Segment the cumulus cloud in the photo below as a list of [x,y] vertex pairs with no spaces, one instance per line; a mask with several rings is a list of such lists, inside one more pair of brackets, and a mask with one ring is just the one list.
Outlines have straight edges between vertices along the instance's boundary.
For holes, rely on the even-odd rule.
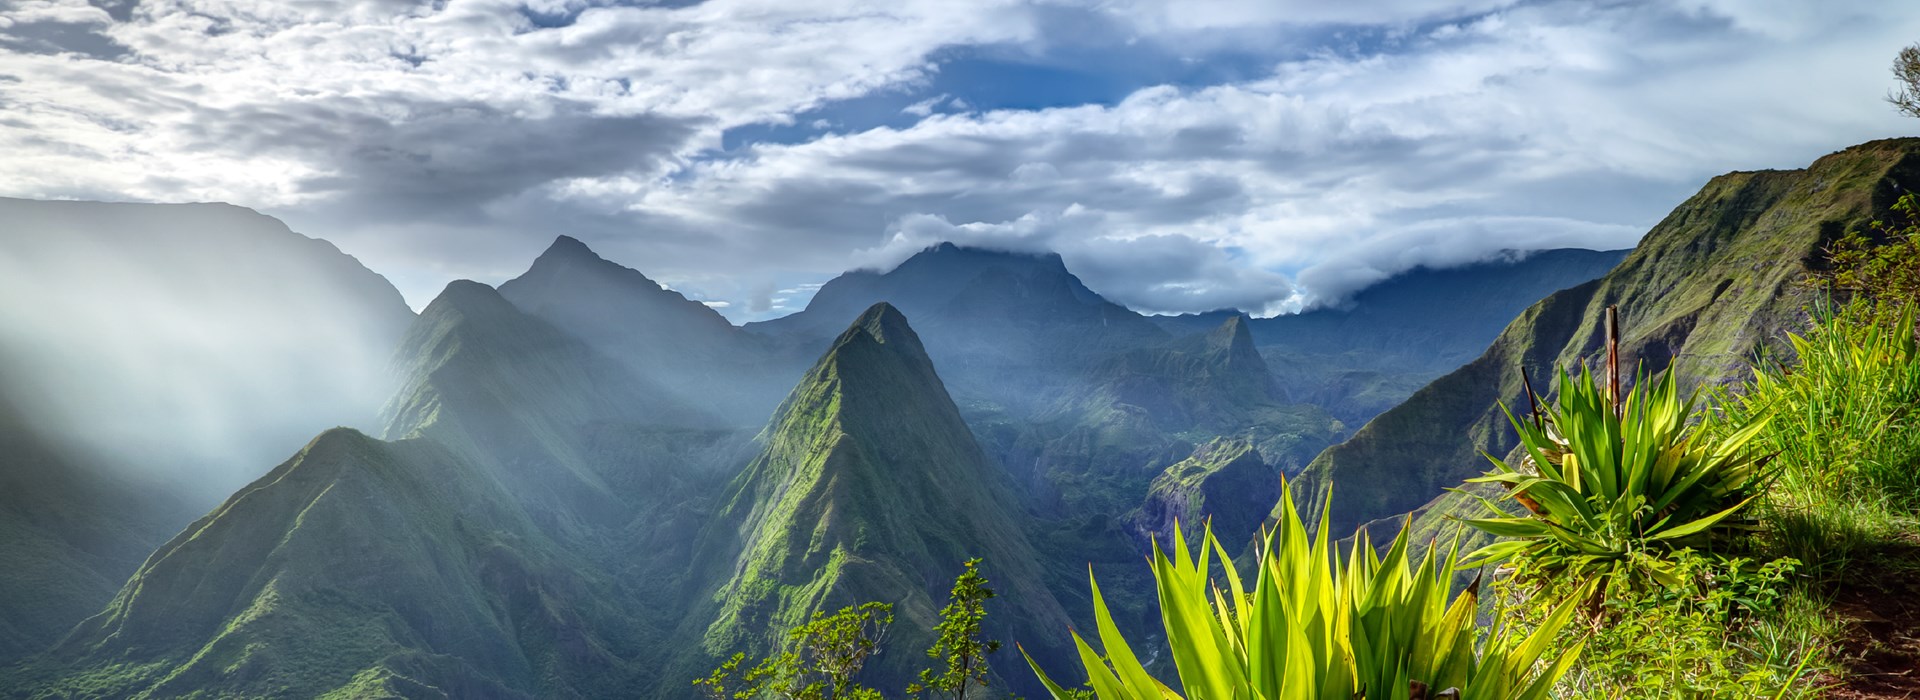
[[[237,202],[283,216],[304,232],[332,239],[394,279],[416,305],[454,276],[497,281],[516,273],[558,232],[583,238],[609,256],[718,303],[740,320],[789,312],[809,295],[785,293],[854,266],[886,264],[935,239],[1061,253],[1095,290],[1146,311],[1196,311],[1226,306],[1267,314],[1328,302],[1410,266],[1464,263],[1516,248],[1626,245],[1709,176],[1733,168],[1796,167],[1827,151],[1904,128],[1882,103],[1888,57],[1920,32],[1920,19],[1893,0],[1814,8],[1785,0],[1673,0],[1598,4],[1565,0],[1394,0],[1386,3],[995,0],[986,3],[733,0],[640,5],[592,0],[125,1],[29,0],[0,9],[0,145],[9,155],[0,195]],[[991,109],[946,71],[969,50],[1044,70],[1055,53],[1106,51],[1096,64],[1122,84],[1148,55],[1182,63],[1233,62],[1209,81],[1144,82],[1112,101]],[[728,140],[745,126],[794,128],[782,138]],[[1010,71],[973,80],[1019,82],[1041,73]]]

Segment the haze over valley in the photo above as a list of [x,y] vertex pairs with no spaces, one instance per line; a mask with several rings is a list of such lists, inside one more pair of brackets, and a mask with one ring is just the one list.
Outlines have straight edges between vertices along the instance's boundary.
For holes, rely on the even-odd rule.
[[1886,697],[1920,691],[1920,438],[1920,137],[1920,13],[1895,1],[1808,5],[1755,1],[1274,3],[848,2],[25,0],[0,4],[0,532],[0,698],[478,698],[1187,700]]

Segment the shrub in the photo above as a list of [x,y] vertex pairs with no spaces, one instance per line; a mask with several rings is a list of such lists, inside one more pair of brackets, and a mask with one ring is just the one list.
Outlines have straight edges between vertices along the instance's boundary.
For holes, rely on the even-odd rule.
[[1867,311],[1877,311],[1876,316],[1898,316],[1920,302],[1920,199],[1912,194],[1904,194],[1892,205],[1890,215],[1899,223],[1891,223],[1881,220],[1872,221],[1866,231],[1854,230],[1826,247],[1827,268],[1812,275],[1810,281],[1831,298],[1864,301],[1873,305]]
[[[1639,588],[1624,580],[1609,582],[1615,594],[1607,596],[1584,622],[1584,655],[1562,680],[1554,696],[1565,699],[1787,697],[1810,696],[1817,690],[1795,683],[1811,675],[1831,631],[1819,605],[1795,593],[1789,578],[1797,562],[1786,558],[1759,565],[1742,558],[1722,558],[1684,550],[1671,556],[1671,567],[1681,585]],[[1524,629],[1547,619],[1569,585],[1562,575],[1526,571],[1528,561],[1515,562],[1519,571],[1495,584],[1503,615]],[[1605,576],[1623,580],[1636,574],[1624,568]]]
[[1778,480],[1760,510],[1767,524],[1765,538],[1784,555],[1799,558],[1822,578],[1838,573],[1861,551],[1907,527],[1899,521],[1920,506],[1920,357],[1913,334],[1915,308],[1890,315],[1868,301],[1860,300],[1823,315],[1806,335],[1789,335],[1795,363],[1763,363],[1751,380],[1721,402],[1721,409],[1707,421],[1707,430],[1729,435],[1770,416],[1751,441],[1756,448],[1777,454]]
[[713,700],[746,700],[765,697],[786,700],[879,700],[881,694],[854,681],[867,660],[875,653],[893,620],[891,604],[871,602],[844,608],[830,616],[817,610],[809,621],[787,632],[790,649],[770,656],[742,671],[746,656],[738,652],[706,678],[692,682]]
[[1538,571],[1600,574],[1621,567],[1636,569],[1663,583],[1675,586],[1681,579],[1666,560],[1672,551],[1702,544],[1714,529],[1728,524],[1760,491],[1767,480],[1766,460],[1746,445],[1767,423],[1765,415],[1717,439],[1707,438],[1688,423],[1695,401],[1681,397],[1670,372],[1657,382],[1638,381],[1623,401],[1599,386],[1589,370],[1577,376],[1563,375],[1556,405],[1537,412],[1527,421],[1506,413],[1521,440],[1524,457],[1513,466],[1489,455],[1495,470],[1470,482],[1502,484],[1531,513],[1511,518],[1489,501],[1486,507],[1500,516],[1465,521],[1474,527],[1508,540],[1484,546],[1466,559],[1472,566],[1524,555]]
[[[1414,563],[1405,527],[1382,558],[1361,533],[1345,561],[1335,562],[1329,547],[1325,516],[1311,541],[1293,505],[1290,489],[1282,488],[1283,515],[1275,531],[1264,537],[1255,585],[1249,592],[1209,527],[1196,554],[1178,537],[1171,558],[1156,545],[1152,559],[1166,638],[1187,699],[1261,698],[1265,700],[1458,698],[1468,700],[1525,700],[1544,697],[1580,651],[1577,642],[1549,663],[1540,663],[1546,650],[1574,612],[1572,604],[1562,604],[1524,638],[1499,627],[1483,631],[1476,622],[1479,593],[1478,581],[1456,596],[1448,596],[1456,569],[1453,554],[1437,560],[1431,551]],[[1074,639],[1094,694],[1101,700],[1170,700],[1183,696],[1150,675],[1117,629],[1095,582],[1091,583],[1102,656],[1075,632]],[[1034,667],[1056,700],[1077,697]],[[1210,561],[1217,553],[1226,590],[1219,588]],[[1484,649],[1475,653],[1482,631],[1488,632]]]

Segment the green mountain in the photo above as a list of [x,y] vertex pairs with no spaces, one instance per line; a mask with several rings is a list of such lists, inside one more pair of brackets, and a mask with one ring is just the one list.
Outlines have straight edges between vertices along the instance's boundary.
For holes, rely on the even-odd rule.
[[37,694],[156,698],[192,693],[255,697],[558,697],[618,695],[656,684],[666,636],[684,606],[658,585],[685,571],[686,546],[660,546],[661,539],[693,541],[698,519],[669,506],[722,482],[733,433],[705,428],[699,412],[671,403],[624,368],[476,282],[455,282],[423,312],[402,347],[406,385],[387,409],[389,443],[344,428],[328,432],[153,553],[103,610],[52,649],[15,670]]
[[1151,321],[1088,290],[1066,267],[1058,255],[1029,255],[960,247],[949,243],[928,248],[886,273],[860,270],[838,276],[821,287],[803,311],[776,320],[747,324],[746,329],[815,352],[827,345],[850,319],[875,303],[887,302],[913,318],[934,361],[941,367],[956,400],[970,415],[978,411],[1003,411],[1022,417],[1044,408],[1078,372],[1111,353],[1161,342],[1170,337]]
[[639,678],[623,661],[646,632],[610,581],[545,535],[502,485],[429,440],[383,443],[347,428],[322,434],[290,460],[238,494],[155,552],[103,612],[85,622],[22,676],[47,678],[39,690],[56,696],[167,697],[189,695],[263,697],[517,697],[582,692],[601,695]]
[[709,307],[667,289],[637,271],[603,259],[578,240],[562,235],[520,276],[501,285],[498,292],[525,312],[547,321],[684,401],[696,402],[737,425],[761,425],[805,367],[796,353],[777,353],[763,338],[735,327]]
[[1169,547],[1177,522],[1181,533],[1191,538],[1209,524],[1222,541],[1244,541],[1254,536],[1279,493],[1279,474],[1262,459],[1253,442],[1243,438],[1220,438],[1199,446],[1191,456],[1171,466],[1152,481],[1144,504],[1127,519],[1135,535],[1143,539],[1159,539],[1163,547]]
[[1319,407],[1287,401],[1252,343],[1247,317],[1233,316],[1209,332],[1111,355],[1084,372],[1050,409],[1023,427],[989,426],[998,452],[1013,455],[1009,462],[1026,487],[1030,502],[1047,512],[1124,514],[1140,503],[1151,481],[1172,464],[1189,458],[1199,445],[1222,435],[1248,439],[1269,467],[1270,483],[1258,492],[1269,500],[1278,495],[1279,474],[1296,472],[1323,448],[1340,439],[1345,427]]
[[0,330],[0,668],[45,649],[108,602],[153,550],[212,505],[324,428],[342,424],[370,425],[389,386],[386,361],[413,315],[391,284],[327,242],[298,235],[276,220],[242,208],[215,204],[167,205],[0,199]]
[[1148,424],[1164,432],[1177,432],[1204,426],[1252,423],[1256,418],[1246,412],[1261,406],[1279,404],[1284,400],[1250,336],[1248,318],[1234,315],[1211,331],[1153,347],[1123,352],[1103,360],[1067,394],[1064,405],[1084,407],[1099,406],[1099,410],[1136,413]]
[[[762,436],[763,450],[732,483],[709,540],[714,551],[736,552],[709,565],[731,573],[709,602],[710,613],[692,616],[691,622],[701,629],[703,653],[682,665],[695,672],[735,649],[768,650],[782,631],[814,612],[872,600],[893,603],[898,621],[887,648],[867,674],[867,683],[890,690],[901,688],[927,660],[916,651],[926,648],[948,585],[966,559],[978,556],[1001,596],[987,622],[992,636],[1049,656],[1057,652],[1068,619],[1043,582],[1041,566],[1020,527],[1023,518],[1001,472],[974,441],[919,338],[901,313],[885,303],[871,307],[840,335],[787,398]],[[1025,688],[1031,676],[1017,656],[1003,653],[995,662],[999,675]]]
[[0,602],[0,668],[51,645],[75,625],[104,606],[144,558],[192,515],[181,501],[112,472],[98,469],[52,445],[27,424],[6,396],[0,396]]
[[[1620,262],[1629,252],[1557,248],[1446,269],[1415,268],[1368,287],[1341,305],[1250,321],[1252,336],[1286,395],[1294,401],[1322,406],[1346,423],[1357,425],[1408,398],[1416,389],[1476,358],[1515,316],[1546,295],[1600,277]],[[1203,314],[1152,318],[1164,328],[1193,334],[1219,324],[1238,312],[1219,311]]]
[[559,329],[520,310],[492,288],[473,282],[455,281],[430,305],[400,345],[400,373],[407,379],[385,410],[385,438],[429,437],[469,460],[488,465],[526,498],[536,495],[561,519],[622,512],[608,481],[616,464],[604,455],[593,437],[630,426],[660,426],[698,432],[719,422]]
[[1819,264],[1822,247],[1842,233],[1882,216],[1900,193],[1920,184],[1920,139],[1875,141],[1823,157],[1804,170],[1739,172],[1716,177],[1651,230],[1637,247],[1607,276],[1550,295],[1520,314],[1479,358],[1419,390],[1404,403],[1376,417],[1349,440],[1320,454],[1304,474],[1309,485],[1295,492],[1315,513],[1331,487],[1332,526],[1342,534],[1362,523],[1418,509],[1450,487],[1485,470],[1482,452],[1505,455],[1516,441],[1498,405],[1524,406],[1521,372],[1542,392],[1551,388],[1556,370],[1604,357],[1602,316],[1606,305],[1619,305],[1623,363],[1658,370],[1673,369],[1689,385],[1717,384],[1743,376],[1756,352],[1780,337],[1778,331],[1801,327],[1811,295],[1798,281]]

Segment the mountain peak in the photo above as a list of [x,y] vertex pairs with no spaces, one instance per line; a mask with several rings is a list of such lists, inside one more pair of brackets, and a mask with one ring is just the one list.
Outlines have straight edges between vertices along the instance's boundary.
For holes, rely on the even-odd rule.
[[1046,267],[1058,267],[1060,272],[1067,272],[1062,258],[1057,252],[1028,252],[963,245],[948,241],[929,246],[909,258],[907,262],[937,260],[970,260],[977,263],[1006,262],[1038,263]]
[[[799,619],[836,601],[895,600],[909,647],[928,644],[937,605],[922,582],[945,579],[960,561],[984,556],[1017,609],[988,622],[1002,638],[1043,638],[1038,630],[1061,629],[1068,621],[1044,581],[1002,473],[979,446],[902,313],[884,301],[868,306],[791,392],[765,430],[762,451],[733,482],[716,532],[742,536],[736,559],[722,566],[733,575],[713,597],[718,609],[703,641],[707,649],[757,649],[776,620]],[[915,664],[910,656],[882,658],[864,673],[890,679],[911,679]]]
[[511,308],[510,303],[505,300],[496,289],[488,285],[470,280],[458,279],[449,283],[421,314],[422,318],[443,314],[470,314],[483,311],[496,310],[503,307]]
[[915,345],[919,345],[918,337],[908,324],[905,316],[888,302],[879,302],[870,307],[858,317],[848,330],[847,334],[864,334],[876,342],[884,344],[893,341],[905,339]]
[[896,392],[921,392],[939,395],[940,401],[947,401],[944,385],[939,378],[923,344],[902,313],[889,303],[881,302],[870,306],[840,335],[810,374],[810,378],[830,378],[841,385],[840,391],[852,390],[859,397],[850,400],[860,403],[879,395]]
[[1218,349],[1237,349],[1238,346],[1253,347],[1250,329],[1250,318],[1244,314],[1236,314],[1231,316],[1220,325],[1208,333],[1207,346]]
[[603,259],[582,241],[573,237],[563,234],[556,237],[552,244],[541,254],[540,259],[551,257],[557,259],[588,259],[597,261]]
[[1235,314],[1206,335],[1203,342],[1207,352],[1223,360],[1227,368],[1266,374],[1266,366],[1258,351],[1251,334],[1251,318],[1244,314]]
[[638,271],[607,260],[578,239],[560,234],[519,279],[564,278],[584,274],[595,274],[622,279],[625,284],[638,286],[644,289],[664,291],[664,287]]

